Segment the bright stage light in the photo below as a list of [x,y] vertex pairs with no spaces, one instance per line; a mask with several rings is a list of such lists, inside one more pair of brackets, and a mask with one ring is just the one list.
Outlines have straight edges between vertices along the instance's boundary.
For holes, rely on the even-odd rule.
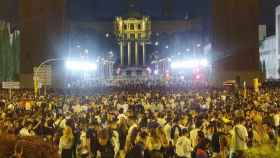
[[156,75],[158,75],[159,71],[157,70],[155,70],[154,73]]
[[209,64],[208,60],[204,59],[200,60],[200,65],[205,67],[209,66]]
[[198,73],[195,77],[198,81],[201,77]]
[[151,68],[150,69],[149,67],[145,69],[147,70],[150,75],[152,72]]
[[72,70],[88,71],[95,71],[97,69],[97,65],[94,63],[93,63],[86,61],[81,61],[67,60],[65,63],[67,69]]
[[203,59],[199,60],[194,59],[194,60],[177,61],[176,61],[172,63],[171,64],[171,68],[174,69],[189,69],[196,68],[201,66],[202,67],[208,67],[209,65],[209,61],[208,63],[207,59]]

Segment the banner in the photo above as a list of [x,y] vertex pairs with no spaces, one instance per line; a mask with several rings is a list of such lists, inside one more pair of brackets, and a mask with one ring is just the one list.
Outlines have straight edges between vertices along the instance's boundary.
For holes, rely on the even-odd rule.
[[2,88],[5,89],[20,89],[20,82],[2,82]]

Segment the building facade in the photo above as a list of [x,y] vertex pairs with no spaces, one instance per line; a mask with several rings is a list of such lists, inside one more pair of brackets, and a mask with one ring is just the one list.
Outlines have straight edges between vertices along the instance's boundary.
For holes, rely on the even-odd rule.
[[263,41],[267,35],[267,26],[265,25],[259,25],[259,41]]
[[259,26],[259,1],[255,0],[212,0],[212,37],[211,41],[213,50],[213,57],[214,63],[213,68],[216,78],[216,82],[222,83],[224,80],[233,79],[239,77],[243,80],[250,81],[250,83],[253,78],[261,76],[259,68],[260,68],[259,57],[258,24]]
[[[29,0],[28,2],[20,0],[18,10],[19,8],[19,18],[18,22],[21,33],[21,39],[20,70],[21,74],[20,77],[21,85],[26,88],[30,88],[33,87],[33,68],[41,63],[47,59],[60,58],[65,52],[65,30],[65,22],[64,18],[65,10],[65,0]],[[56,78],[53,78],[53,84],[60,83],[64,80],[64,76],[62,77],[60,76],[64,75],[63,69],[59,69],[56,65],[55,69],[52,70]],[[60,74],[58,78],[56,74]]]
[[21,73],[25,74],[32,73],[33,67],[38,65],[46,59],[53,58],[57,58],[63,52],[64,42],[64,35],[65,23],[64,19],[65,5],[65,0],[30,0],[27,4],[26,1],[19,1],[19,19],[21,34]]
[[276,20],[276,51],[279,55],[280,53],[280,4],[277,8],[276,6],[276,12],[275,16]]
[[[141,65],[145,66],[146,62],[146,43],[149,42],[151,35],[151,21],[149,17],[135,18],[132,17],[127,19],[123,19],[122,17],[117,17],[115,20],[114,25],[115,29],[115,34],[119,43],[120,47],[120,62],[123,67],[125,64],[125,53],[124,48],[126,45],[127,49],[127,56],[126,54],[127,62],[127,66],[132,66],[130,65],[139,66],[141,60]],[[139,46],[143,47],[142,48],[142,52],[140,55],[139,51],[140,47]],[[135,48],[132,51],[131,48]],[[133,55],[134,59],[133,61],[132,57]]]
[[273,36],[266,37],[263,41],[261,41],[259,52],[260,50],[260,60],[262,68],[262,70],[264,74],[266,79],[279,79],[280,76],[279,75],[280,62],[279,61],[280,57],[276,50],[276,37],[275,35]]

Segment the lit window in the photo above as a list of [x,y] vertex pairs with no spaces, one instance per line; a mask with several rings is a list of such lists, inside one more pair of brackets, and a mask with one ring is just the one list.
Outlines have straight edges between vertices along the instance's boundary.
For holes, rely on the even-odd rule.
[[133,30],[134,30],[134,24],[130,24],[130,29]]

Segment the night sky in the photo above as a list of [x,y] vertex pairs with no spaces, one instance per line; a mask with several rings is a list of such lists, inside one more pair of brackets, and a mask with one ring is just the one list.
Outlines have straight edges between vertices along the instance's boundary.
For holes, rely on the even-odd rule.
[[[71,19],[78,20],[113,20],[114,16],[123,15],[126,13],[127,3],[126,5],[126,0],[68,0],[69,16]],[[209,14],[211,6],[211,0],[171,0],[171,3],[167,5],[172,13],[168,18],[169,19],[183,19],[187,14],[190,18],[210,15]],[[166,6],[163,2],[169,0],[138,0],[135,8],[143,14],[150,15],[154,19],[167,19],[167,18],[162,16],[163,11]],[[261,0],[261,13],[260,24],[266,24],[269,26],[268,29],[269,34],[274,34],[275,29],[274,24],[275,20],[274,15],[274,8],[280,4],[280,0]],[[14,22],[18,14],[17,3],[20,0],[0,0],[0,19],[8,19]]]
[[[162,0],[136,0],[134,9],[142,14],[151,16],[154,19],[165,19],[168,17],[163,17],[163,13],[165,9],[169,9],[171,13],[168,18],[172,20],[173,19],[183,19],[187,14],[189,17],[200,16],[204,16],[209,15],[210,10],[210,0]],[[113,20],[115,16],[126,15],[128,6],[127,0],[85,0],[81,1],[73,0],[69,0],[69,5],[68,7],[70,11],[70,18],[77,20],[92,20],[96,19],[101,20]]]
[[279,5],[280,5],[280,0],[261,0],[261,12],[260,23],[268,25],[268,35],[276,34],[275,33],[275,7]]

